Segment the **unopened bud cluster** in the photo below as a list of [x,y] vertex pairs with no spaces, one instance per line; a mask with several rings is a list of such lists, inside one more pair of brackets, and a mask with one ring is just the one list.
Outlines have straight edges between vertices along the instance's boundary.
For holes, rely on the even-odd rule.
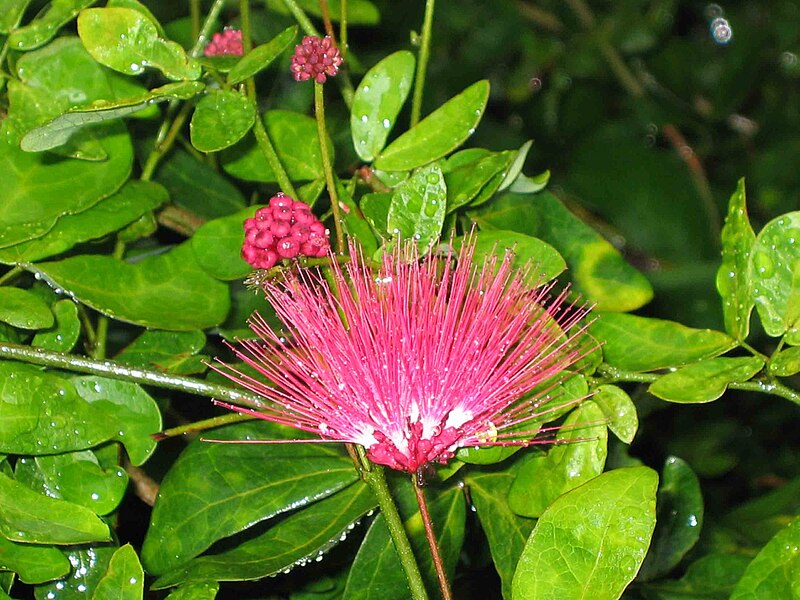
[[312,36],[303,37],[302,43],[296,46],[291,61],[290,67],[296,81],[306,81],[313,78],[318,83],[324,83],[328,76],[336,76],[343,60],[339,50],[334,46],[330,37],[321,38]]
[[243,259],[256,269],[271,269],[279,260],[299,257],[325,257],[329,250],[328,230],[311,211],[309,206],[282,193],[278,194],[269,199],[269,205],[258,210],[253,218],[249,218],[244,222],[245,238],[242,250]]
[[241,30],[235,29],[225,29],[223,32],[214,34],[211,41],[206,47],[203,54],[207,57],[220,56],[243,56],[243,47],[242,34]]

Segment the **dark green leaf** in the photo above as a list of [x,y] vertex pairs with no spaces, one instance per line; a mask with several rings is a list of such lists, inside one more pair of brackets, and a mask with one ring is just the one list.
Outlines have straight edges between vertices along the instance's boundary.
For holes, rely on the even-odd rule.
[[249,131],[256,119],[256,108],[254,104],[247,96],[232,90],[210,90],[198,103],[193,114],[190,125],[190,133],[192,145],[202,152],[213,152],[221,150],[235,144]]
[[512,231],[494,230],[488,230],[479,232],[475,245],[475,258],[480,265],[485,258],[491,255],[495,255],[501,260],[509,252],[513,258],[512,264],[515,269],[531,269],[528,273],[528,281],[532,284],[544,283],[555,278],[567,267],[560,254],[550,245],[538,239]]
[[109,256],[91,255],[76,256],[57,262],[42,263],[28,267],[55,287],[64,289],[75,298],[108,316],[148,327],[173,330],[203,329],[222,323],[229,309],[229,299],[227,287],[205,273],[197,263],[189,241],[164,254],[150,257],[133,264]]
[[731,600],[746,600],[762,598],[797,598],[798,573],[800,573],[800,518],[796,518],[774,536],[752,561],[745,571],[731,595]]
[[739,341],[746,339],[749,333],[750,314],[754,305],[752,294],[752,280],[748,265],[752,247],[756,239],[747,214],[744,179],[740,179],[736,190],[730,199],[727,217],[721,234],[722,244],[722,263],[716,276],[716,286],[721,297],[726,331],[734,338]]
[[598,314],[597,319],[589,328],[590,333],[602,344],[605,361],[613,367],[634,371],[647,371],[679,366],[714,357],[724,353],[736,346],[736,341],[723,333],[708,329],[692,329],[675,322],[615,313]]
[[66,557],[56,548],[49,546],[42,546],[27,544],[15,543],[0,534],[0,570],[5,570],[16,572],[22,582],[30,584],[40,583],[54,579],[69,572],[70,564]]
[[585,401],[580,407],[570,413],[557,437],[561,443],[549,449],[548,454],[540,453],[529,456],[522,465],[508,495],[509,506],[519,515],[530,517],[539,517],[561,495],[598,476],[603,470],[607,454],[607,432],[602,411],[592,401]]
[[231,550],[218,554],[199,557],[178,570],[162,576],[153,586],[158,589],[187,581],[224,581],[257,579],[312,562],[322,560],[325,552],[345,538],[356,522],[377,505],[374,495],[367,485],[357,482],[331,496],[297,511],[256,537],[248,539]]
[[371,162],[383,149],[390,133],[396,123],[397,118],[411,88],[415,66],[415,57],[409,51],[398,51],[382,59],[365,74],[354,95],[350,115],[350,121],[353,144],[358,155],[364,161]]
[[736,358],[717,358],[700,361],[662,376],[647,389],[650,393],[664,400],[681,403],[700,403],[713,401],[722,396],[730,383],[737,383],[749,380],[764,367],[764,361],[757,357],[738,357]]
[[68,576],[56,581],[37,586],[35,591],[37,600],[50,600],[54,598],[61,600],[86,600],[87,593],[91,594],[100,580],[105,574],[112,556],[116,549],[116,545],[109,544],[97,546],[78,546],[67,549],[64,552],[72,565],[72,569]]
[[489,81],[482,80],[474,84],[444,104],[385,148],[374,162],[376,168],[388,171],[404,171],[425,165],[444,156],[459,146],[473,133],[481,118],[489,95]]
[[764,329],[769,336],[781,336],[800,322],[800,212],[790,212],[770,221],[759,233],[753,246],[749,259],[749,276],[753,284],[752,292],[754,301]]
[[[257,523],[331,495],[355,481],[357,475],[352,463],[336,445],[318,444],[221,444],[195,440],[181,455],[162,482],[142,553],[143,561],[149,572],[163,574],[180,566],[196,556],[216,541],[237,533]],[[246,423],[214,431],[214,438],[232,440],[303,439],[304,434],[264,423]]]
[[414,239],[424,248],[437,239],[441,233],[445,215],[447,191],[443,175],[440,168],[434,164],[417,170],[402,184],[394,191],[387,218],[387,229],[393,235],[405,240]]
[[387,224],[389,208],[391,204],[393,194],[390,192],[367,193],[360,199],[360,207],[363,214],[366,219],[378,232],[381,236],[388,236]]
[[497,190],[514,158],[514,152],[507,151],[499,153],[494,153],[445,172],[445,178],[448,190],[447,212],[451,213],[474,200],[479,195],[488,197]]
[[335,182],[339,203],[345,207],[344,213],[342,218],[345,230],[348,235],[356,239],[360,245],[365,255],[370,256],[374,254],[378,248],[378,243],[373,232],[347,188],[340,179],[335,178]]
[[657,497],[657,523],[651,547],[639,574],[639,578],[645,581],[652,580],[669,573],[698,541],[703,523],[704,506],[699,481],[689,465],[678,457],[670,456],[665,463]]
[[227,79],[228,85],[235,85],[253,76],[270,65],[293,41],[297,33],[297,26],[291,26],[284,30],[267,43],[257,46],[239,60],[229,73]]
[[634,577],[645,555],[655,523],[655,498],[658,479],[656,473],[645,467],[619,469],[606,473],[556,500],[540,518],[522,553],[513,582],[513,600],[533,600],[555,598],[566,600],[590,597],[596,600],[616,600]]
[[84,8],[94,4],[97,0],[52,0],[46,10],[26,26],[15,29],[9,37],[7,42],[12,49],[19,50],[31,50],[40,46],[51,40],[62,26],[70,21]]
[[133,8],[103,8],[82,10],[78,18],[78,33],[87,50],[97,62],[127,75],[140,75],[147,66],[159,69],[169,80],[197,80],[201,74],[200,66],[195,60],[187,56],[179,44],[160,38],[158,29],[153,21],[144,14],[134,9]]
[[212,583],[191,583],[181,586],[167,596],[166,600],[214,600],[219,590],[219,585],[216,581]]
[[680,580],[662,580],[644,586],[648,591],[648,596],[654,592],[654,600],[694,600],[700,598],[711,600],[729,600],[731,592],[751,560],[746,556],[719,554],[707,554],[690,565],[685,574]]
[[129,543],[117,549],[112,556],[106,572],[97,585],[92,596],[93,600],[141,600],[144,592],[144,573],[135,550]]
[[638,419],[636,407],[626,392],[614,385],[600,385],[591,398],[601,409],[607,421],[608,428],[622,441],[627,444],[631,443],[638,429]]
[[109,530],[105,523],[90,510],[78,505],[45,496],[34,491],[0,472],[0,534],[10,540],[22,543],[47,544],[77,544],[110,539]]
[[769,362],[769,369],[770,373],[781,377],[787,377],[800,372],[800,347],[792,347],[784,350],[773,356]]
[[114,359],[118,362],[181,375],[186,375],[203,372],[206,368],[202,361],[205,357],[196,355],[204,348],[206,336],[200,331],[172,332],[157,330],[147,330],[122,350]]
[[27,290],[11,287],[0,287],[0,320],[14,327],[26,329],[46,329],[52,326],[54,322],[54,316],[47,304],[37,296]]

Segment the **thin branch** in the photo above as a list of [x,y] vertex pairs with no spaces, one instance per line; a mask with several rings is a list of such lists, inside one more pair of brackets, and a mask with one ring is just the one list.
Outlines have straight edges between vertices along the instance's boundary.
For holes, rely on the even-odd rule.
[[424,527],[426,538],[429,545],[443,600],[452,600],[452,593],[448,579],[445,570],[439,546],[433,528],[432,521],[423,489],[417,476],[412,476],[413,481],[412,484],[414,488],[416,497]]
[[412,100],[411,114],[410,123],[411,127],[415,126],[420,120],[425,81],[430,54],[430,48],[432,33],[432,28],[435,0],[426,0],[423,24],[421,35],[419,57],[415,76],[414,89]]

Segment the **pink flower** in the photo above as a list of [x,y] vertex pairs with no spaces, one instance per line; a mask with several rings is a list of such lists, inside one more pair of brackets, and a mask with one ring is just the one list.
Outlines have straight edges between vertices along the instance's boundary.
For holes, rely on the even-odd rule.
[[341,269],[334,260],[331,285],[317,272],[288,273],[283,281],[266,283],[265,293],[285,328],[288,342],[255,313],[250,325],[260,339],[244,341],[233,352],[266,378],[263,382],[225,364],[216,369],[268,401],[250,410],[218,402],[227,408],[319,435],[319,441],[346,442],[363,445],[371,461],[412,473],[432,461],[446,462],[460,447],[531,444],[541,422],[532,421],[560,407],[546,406],[553,388],[565,375],[564,371],[592,349],[578,324],[589,309],[566,301],[566,291],[552,297],[553,284],[532,288],[525,283],[524,274],[512,270],[510,256],[474,264],[474,238],[468,238],[457,257],[431,254],[420,259],[414,245],[402,245],[384,257],[377,271],[370,269],[352,246],[353,261]]
[[339,49],[335,47],[329,37],[320,38],[312,36],[303,37],[302,43],[296,46],[291,61],[291,70],[296,81],[305,81],[313,78],[317,83],[324,83],[328,76],[334,76],[338,73],[338,69],[342,63],[342,58]]
[[222,32],[213,34],[212,40],[206,47],[203,54],[207,57],[228,55],[239,56],[243,56],[242,31],[237,29],[226,29]]

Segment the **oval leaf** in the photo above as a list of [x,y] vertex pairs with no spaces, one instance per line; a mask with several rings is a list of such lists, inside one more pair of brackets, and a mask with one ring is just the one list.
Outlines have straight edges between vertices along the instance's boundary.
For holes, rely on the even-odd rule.
[[230,71],[227,78],[228,85],[233,86],[253,76],[270,65],[293,41],[297,33],[297,26],[290,26],[270,41],[254,48],[247,54],[242,57]]
[[40,583],[54,579],[68,573],[71,567],[67,558],[57,548],[53,547],[14,543],[0,534],[0,569],[15,572],[22,582],[30,584]]
[[393,193],[387,217],[387,228],[390,233],[403,239],[415,239],[423,247],[428,245],[440,236],[445,217],[447,189],[441,169],[436,165],[429,166],[419,169]]
[[750,600],[762,598],[796,598],[798,594],[798,574],[800,570],[800,518],[796,518],[772,538],[769,542],[756,556],[749,565],[734,590],[730,600]]
[[374,162],[375,168],[390,171],[401,171],[408,170],[424,165],[444,156],[459,146],[473,133],[481,118],[489,96],[489,82],[483,79],[469,87],[460,94],[451,99],[389,145]]
[[618,469],[607,473],[557,499],[540,518],[521,556],[513,581],[513,600],[541,600],[555,598],[566,600],[590,597],[594,600],[616,600],[634,577],[645,555],[655,523],[655,498],[658,479],[656,473],[644,467]]
[[92,598],[107,598],[117,600],[141,600],[144,592],[144,573],[136,552],[129,543],[117,549],[112,556],[106,573],[98,583]]
[[713,401],[722,396],[730,383],[747,381],[763,368],[765,362],[759,357],[739,357],[737,358],[718,358],[701,361],[662,376],[647,389],[650,393],[664,400],[680,403],[701,403]]
[[[97,584],[105,574],[111,558],[116,550],[116,545],[106,544],[95,546],[83,546],[68,548],[64,552],[72,566],[71,572],[64,578],[41,585],[36,588],[36,597],[46,599],[50,596],[62,600],[81,600],[87,598],[87,594],[94,590]],[[92,594],[92,598],[99,598]]]
[[365,74],[353,97],[350,120],[353,144],[358,155],[364,161],[371,162],[383,149],[411,88],[415,66],[415,57],[409,51],[398,51],[384,58]]
[[243,222],[254,214],[262,205],[255,205],[233,215],[212,220],[200,227],[191,239],[192,248],[199,263],[205,271],[217,279],[224,280],[234,280],[243,278],[251,272],[252,268],[241,256],[241,250],[244,239]]
[[496,255],[501,259],[508,253],[513,257],[512,266],[517,269],[529,269],[528,279],[531,284],[540,284],[551,280],[558,276],[566,268],[566,264],[561,256],[553,247],[539,239],[511,231],[495,230],[488,230],[479,232],[475,245],[475,258],[478,265],[489,255]]
[[55,0],[49,4],[45,10],[26,26],[14,29],[8,39],[8,43],[11,48],[17,50],[31,50],[44,44],[53,38],[61,27],[70,21],[84,8],[93,5],[97,0]]
[[14,327],[25,329],[46,329],[54,324],[54,316],[48,305],[37,296],[26,290],[13,287],[0,287],[0,322],[4,322]]
[[638,419],[636,407],[626,392],[614,385],[601,385],[597,389],[592,399],[601,409],[607,420],[608,428],[622,441],[627,444],[631,443],[638,429]]
[[202,152],[214,152],[228,147],[239,141],[250,129],[255,121],[256,115],[256,109],[252,101],[247,97],[237,92],[230,90],[212,90],[200,100],[194,111],[190,125],[190,134],[192,145]]
[[55,317],[56,323],[53,327],[39,332],[35,335],[31,343],[32,346],[59,352],[69,352],[75,345],[80,337],[81,327],[76,303],[70,300],[59,300],[52,305],[52,311]]

